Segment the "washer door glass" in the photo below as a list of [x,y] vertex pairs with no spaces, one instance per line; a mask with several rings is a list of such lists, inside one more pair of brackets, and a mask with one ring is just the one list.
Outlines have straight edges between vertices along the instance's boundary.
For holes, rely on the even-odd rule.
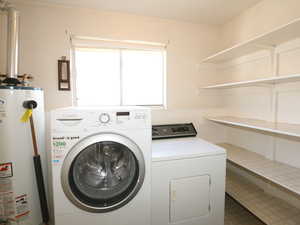
[[137,184],[139,176],[139,167],[137,159],[131,150],[123,144],[111,141],[102,141],[90,145],[81,151],[72,162],[69,172],[69,183],[73,193],[80,201],[89,206],[100,208],[103,207],[110,207],[125,199],[130,194]]

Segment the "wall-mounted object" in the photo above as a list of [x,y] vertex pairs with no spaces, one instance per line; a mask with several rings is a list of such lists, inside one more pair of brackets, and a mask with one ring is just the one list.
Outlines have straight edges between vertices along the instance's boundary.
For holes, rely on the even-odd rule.
[[58,90],[63,91],[69,91],[71,90],[70,73],[70,61],[65,58],[67,57],[63,56],[59,61],[58,59]]

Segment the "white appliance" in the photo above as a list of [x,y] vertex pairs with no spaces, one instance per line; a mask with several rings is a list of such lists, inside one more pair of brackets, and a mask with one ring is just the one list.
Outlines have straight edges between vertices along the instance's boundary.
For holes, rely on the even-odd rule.
[[[33,160],[33,147],[29,123],[22,123],[20,120],[25,111],[22,102],[32,100],[37,101],[37,107],[33,112],[38,145],[42,162],[46,162],[45,157],[44,128],[44,100],[43,91],[39,89],[27,87],[20,87],[0,86],[0,220],[9,221],[11,222],[6,224],[31,225],[38,225],[42,222],[40,205]],[[46,175],[46,171],[44,167],[44,175]]]
[[[167,225],[171,224],[182,225],[224,225],[225,178],[226,156],[225,150],[201,139],[196,137],[184,137],[187,136],[195,136],[196,132],[192,124],[180,124],[176,125],[153,126],[153,138],[162,140],[153,140],[152,147],[152,225]],[[172,137],[172,139],[162,139]]]
[[151,149],[151,115],[149,109],[137,107],[119,107],[113,108],[68,108],[55,110],[51,114],[52,168],[52,182],[55,225],[80,225],[84,224],[93,225],[149,225],[151,214],[150,209]]
[[[44,102],[43,91],[37,88],[27,87],[29,75],[19,75],[18,70],[19,28],[19,13],[8,1],[0,0],[0,11],[5,13],[7,23],[6,30],[0,28],[3,33],[7,35],[6,42],[7,49],[6,66],[6,72],[0,71],[6,75],[0,77],[0,179],[0,224],[9,225],[15,224],[22,225],[38,225],[48,220],[48,211],[43,174],[46,175],[45,167],[44,124]],[[29,123],[21,123],[21,117],[26,110],[24,107],[34,108],[33,113],[34,129],[37,135],[35,149],[40,155],[33,153],[33,143],[31,135],[31,128]],[[23,103],[27,100],[27,104]]]

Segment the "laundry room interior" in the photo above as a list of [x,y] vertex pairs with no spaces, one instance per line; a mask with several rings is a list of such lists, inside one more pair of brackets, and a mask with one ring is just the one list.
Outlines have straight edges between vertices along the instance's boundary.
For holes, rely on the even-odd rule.
[[297,100],[300,96],[300,0],[127,0],[0,0],[0,225],[154,225],[300,225],[300,105]]

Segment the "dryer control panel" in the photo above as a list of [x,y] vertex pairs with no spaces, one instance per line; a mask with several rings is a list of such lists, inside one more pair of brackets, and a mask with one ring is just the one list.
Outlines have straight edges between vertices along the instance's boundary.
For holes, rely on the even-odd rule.
[[152,138],[153,140],[158,139],[175,138],[184,137],[195,137],[197,134],[197,132],[193,124],[194,123],[186,123],[184,124],[179,124],[159,125],[153,125],[152,128]]

